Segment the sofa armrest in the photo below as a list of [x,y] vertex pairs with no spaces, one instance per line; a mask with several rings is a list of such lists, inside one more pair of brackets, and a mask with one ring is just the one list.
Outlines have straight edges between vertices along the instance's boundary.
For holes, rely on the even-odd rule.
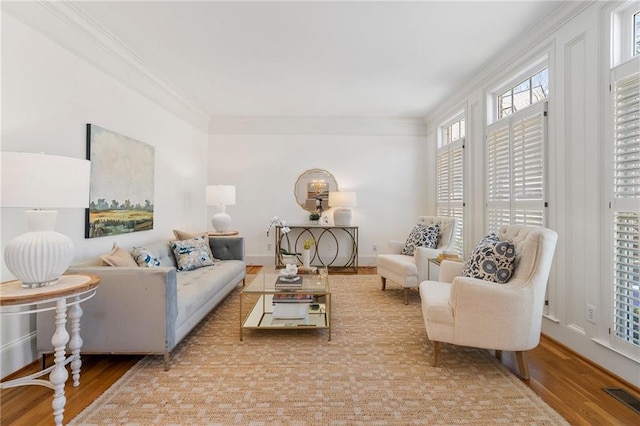
[[212,252],[215,258],[223,260],[244,260],[245,256],[244,249],[244,237],[210,237],[209,242]]
[[433,249],[424,247],[416,247],[414,253],[414,260],[417,268],[418,274],[418,283],[429,279],[428,275],[429,265],[428,266],[429,259],[435,258],[440,254],[441,250],[437,249]]
[[451,283],[456,277],[461,275],[464,264],[463,262],[460,262],[448,260],[442,260],[440,264],[439,281],[444,282]]
[[[177,317],[177,292],[176,269],[172,267],[126,267],[95,266],[70,268],[68,272],[96,274],[101,280],[95,296],[82,304],[83,314],[81,321],[81,333],[83,341],[83,351],[87,353],[166,353],[175,346],[175,324]],[[38,351],[51,351],[50,341],[54,326],[51,312],[38,313]]]
[[541,326],[541,312],[536,311],[533,295],[530,289],[518,282],[499,284],[469,277],[456,277],[452,283],[450,302],[455,314],[455,328],[456,344],[472,346],[482,345],[483,342],[492,342],[491,348],[506,350],[529,350],[538,344]]

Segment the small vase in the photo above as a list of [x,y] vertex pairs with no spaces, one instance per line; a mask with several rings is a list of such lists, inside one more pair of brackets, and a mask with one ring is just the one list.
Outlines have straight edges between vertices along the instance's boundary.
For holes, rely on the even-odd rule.
[[302,254],[302,263],[304,268],[309,268],[310,266],[310,250],[308,249],[303,249]]

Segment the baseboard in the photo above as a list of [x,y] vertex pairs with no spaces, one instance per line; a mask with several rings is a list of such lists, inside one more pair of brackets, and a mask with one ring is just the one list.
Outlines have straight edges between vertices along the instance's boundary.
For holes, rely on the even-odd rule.
[[24,335],[19,338],[6,343],[0,348],[0,377],[4,378],[9,375],[32,363],[34,359],[37,332],[33,331],[28,334]]

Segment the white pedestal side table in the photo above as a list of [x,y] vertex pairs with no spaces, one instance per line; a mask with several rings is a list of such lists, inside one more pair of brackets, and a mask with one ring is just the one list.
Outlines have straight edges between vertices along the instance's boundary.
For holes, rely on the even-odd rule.
[[[55,310],[55,320],[56,328],[51,340],[54,348],[54,365],[31,375],[0,383],[2,389],[25,385],[41,385],[53,389],[54,393],[52,405],[55,424],[62,425],[64,408],[66,403],[64,388],[69,375],[65,366],[70,363],[74,387],[79,385],[81,363],[80,352],[83,343],[80,334],[80,319],[82,315],[80,304],[94,296],[100,283],[100,278],[94,275],[71,274],[62,276],[55,285],[37,288],[22,288],[20,281],[11,281],[0,284],[0,312],[1,316],[10,315],[22,315],[46,311]],[[70,329],[70,335],[66,328],[68,306],[69,307]],[[49,380],[37,379],[49,373]],[[68,342],[70,355],[66,357],[66,348]]]

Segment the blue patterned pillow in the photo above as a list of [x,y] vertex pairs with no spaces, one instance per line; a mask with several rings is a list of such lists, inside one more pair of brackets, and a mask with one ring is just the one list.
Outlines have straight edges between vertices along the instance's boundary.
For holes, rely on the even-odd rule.
[[186,271],[195,269],[206,266],[210,266],[214,264],[213,257],[209,244],[209,239],[207,233],[200,236],[188,240],[176,241],[172,241],[170,245],[176,259],[178,271]]
[[440,225],[438,224],[428,226],[421,224],[417,224],[411,232],[401,252],[401,254],[413,256],[416,247],[437,248],[440,232]]
[[462,276],[476,278],[503,284],[509,281],[513,273],[516,254],[515,246],[509,241],[500,241],[495,233],[491,233],[484,238],[474,249],[471,255],[466,261],[462,271]]
[[160,260],[155,256],[148,250],[142,247],[134,247],[131,253],[132,256],[138,265],[142,267],[156,267],[160,266]]

